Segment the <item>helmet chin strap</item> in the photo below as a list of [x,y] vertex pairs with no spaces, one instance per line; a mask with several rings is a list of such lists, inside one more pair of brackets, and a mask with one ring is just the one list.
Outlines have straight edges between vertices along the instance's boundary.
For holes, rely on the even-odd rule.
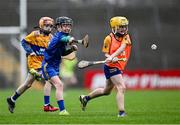
[[121,37],[126,34],[121,34],[117,32],[115,35],[119,37]]

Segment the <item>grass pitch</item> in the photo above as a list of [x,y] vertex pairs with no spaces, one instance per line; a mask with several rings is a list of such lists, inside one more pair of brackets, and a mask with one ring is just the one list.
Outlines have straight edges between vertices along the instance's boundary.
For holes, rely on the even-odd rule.
[[[78,99],[79,95],[87,93],[87,91],[81,90],[67,90],[64,95],[65,99],[65,105],[67,109],[71,115],[69,116],[59,116],[57,112],[49,113],[51,112],[43,112],[42,108],[43,106],[43,94],[42,90],[29,90],[17,100],[15,112],[12,115],[7,108],[6,97],[12,94],[13,90],[0,90],[0,123],[3,124],[27,124],[25,123],[32,124],[156,124],[180,124],[180,91],[127,91],[125,98],[125,102],[127,117],[123,118],[118,118],[117,115],[118,112],[117,109],[115,97],[115,91],[110,95],[105,97],[101,97],[93,100],[88,103],[87,109],[85,112],[81,111],[80,104]],[[51,96],[51,104],[57,106],[55,98],[55,94],[53,89]]]

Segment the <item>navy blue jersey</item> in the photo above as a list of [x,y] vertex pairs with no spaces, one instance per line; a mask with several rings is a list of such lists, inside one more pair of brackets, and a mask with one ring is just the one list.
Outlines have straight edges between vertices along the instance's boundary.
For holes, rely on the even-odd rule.
[[45,50],[44,57],[44,61],[52,66],[57,67],[59,67],[59,65],[61,61],[61,56],[63,56],[66,50],[67,44],[69,41],[70,37],[68,33],[60,32],[56,32],[54,36],[52,38],[49,45],[48,44],[48,48]]

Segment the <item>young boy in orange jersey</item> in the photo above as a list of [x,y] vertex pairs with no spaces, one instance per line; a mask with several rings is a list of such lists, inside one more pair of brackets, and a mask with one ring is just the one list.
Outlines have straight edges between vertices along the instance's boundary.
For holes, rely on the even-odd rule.
[[[8,107],[10,112],[12,113],[14,112],[15,104],[16,100],[29,88],[30,88],[33,83],[35,80],[36,79],[41,79],[41,77],[40,75],[42,71],[41,72],[41,67],[42,61],[44,58],[44,52],[47,47],[52,36],[51,33],[53,28],[54,22],[54,21],[52,18],[48,17],[42,17],[39,21],[39,29],[32,32],[24,38],[21,42],[23,47],[26,52],[27,56],[27,61],[28,69],[29,71],[25,81],[23,84],[21,84],[12,96],[7,98]],[[44,91],[44,111],[55,111],[59,109],[50,105],[50,99],[51,85],[49,82],[45,82]]]
[[[84,111],[87,104],[90,100],[100,96],[109,95],[114,87],[117,89],[117,93],[116,98],[118,109],[119,110],[118,117],[123,117],[126,115],[124,105],[124,95],[126,87],[122,76],[123,71],[127,63],[127,61],[129,58],[131,50],[131,42],[129,34],[127,33],[128,31],[128,25],[129,23],[126,17],[118,16],[111,18],[110,22],[111,30],[112,28],[112,33],[111,33],[104,39],[104,43],[102,51],[105,53],[106,61],[105,65],[104,66],[104,71],[106,79],[106,86],[103,88],[98,88],[87,95],[82,95],[80,96],[80,100],[82,108]],[[118,61],[119,58],[126,58],[126,61]]]

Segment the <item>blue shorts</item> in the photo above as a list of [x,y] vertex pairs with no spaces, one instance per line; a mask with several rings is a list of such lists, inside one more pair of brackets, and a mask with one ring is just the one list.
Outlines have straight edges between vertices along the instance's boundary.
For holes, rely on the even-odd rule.
[[104,65],[104,71],[106,79],[108,79],[113,76],[118,74],[122,74],[122,71],[115,67],[110,67],[106,65]]
[[42,67],[42,74],[45,80],[47,80],[54,76],[59,76],[59,66],[56,67],[47,63],[44,61],[43,60]]

